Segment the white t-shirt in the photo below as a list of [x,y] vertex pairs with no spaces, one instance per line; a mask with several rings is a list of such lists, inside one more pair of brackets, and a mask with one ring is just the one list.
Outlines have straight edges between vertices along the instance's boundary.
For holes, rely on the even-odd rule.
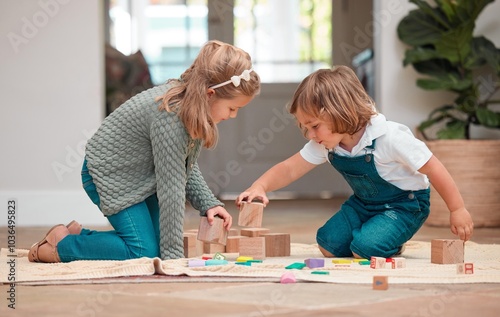
[[[387,121],[384,115],[378,114],[373,116],[358,144],[350,152],[338,146],[332,150],[337,154],[343,156],[353,157],[366,154],[364,148],[372,144],[372,140],[376,139],[375,150],[373,151],[375,166],[380,176],[385,180],[403,190],[419,190],[429,188],[429,182],[427,176],[417,171],[432,157],[432,153],[425,144],[425,143],[415,138],[408,127],[398,123]],[[312,140],[310,140],[300,151],[301,156],[310,163],[318,165],[328,162],[328,149]]]

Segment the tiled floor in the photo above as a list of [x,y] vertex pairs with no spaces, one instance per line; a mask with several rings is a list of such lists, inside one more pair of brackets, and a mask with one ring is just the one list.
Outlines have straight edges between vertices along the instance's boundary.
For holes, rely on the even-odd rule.
[[[500,309],[500,284],[463,284],[443,285],[437,284],[393,285],[386,291],[373,291],[370,285],[309,283],[283,284],[266,282],[242,283],[225,282],[221,283],[161,283],[39,286],[18,286],[16,290],[16,311],[7,308],[7,286],[2,284],[0,292],[0,316],[215,316],[373,316],[378,315],[386,317],[393,316],[498,316]],[[315,243],[315,230],[326,221],[339,206],[340,200],[298,200],[294,201],[274,201],[265,209],[264,226],[276,232],[289,232],[294,243]],[[27,248],[44,235],[48,228],[33,228],[19,227],[16,245],[21,248]],[[413,239],[428,241],[434,238],[454,238],[449,229],[424,226]],[[500,243],[500,228],[480,228],[475,230],[472,241],[480,243]],[[197,212],[187,209],[185,225],[186,229],[197,228],[199,219]],[[6,246],[6,228],[0,228],[0,246]],[[236,220],[237,210],[231,201],[226,206]]]

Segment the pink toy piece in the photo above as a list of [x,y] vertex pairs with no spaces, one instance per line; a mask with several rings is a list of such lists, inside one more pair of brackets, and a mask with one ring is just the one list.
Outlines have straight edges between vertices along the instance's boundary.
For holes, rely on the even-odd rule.
[[296,279],[293,273],[291,272],[287,272],[283,274],[280,279],[280,283],[284,284],[295,283],[296,281]]

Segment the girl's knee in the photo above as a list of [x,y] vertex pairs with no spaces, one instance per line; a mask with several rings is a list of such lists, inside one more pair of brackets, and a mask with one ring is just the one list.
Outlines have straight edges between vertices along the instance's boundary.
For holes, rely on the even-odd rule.
[[130,250],[130,254],[132,259],[145,257],[150,258],[160,257],[159,256],[159,248],[155,248],[149,247],[151,248],[132,250]]

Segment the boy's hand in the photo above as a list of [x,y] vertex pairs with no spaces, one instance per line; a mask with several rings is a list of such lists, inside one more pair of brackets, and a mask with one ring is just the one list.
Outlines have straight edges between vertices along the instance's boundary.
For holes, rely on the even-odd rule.
[[461,208],[450,212],[450,221],[451,229],[452,233],[459,236],[461,240],[465,241],[469,240],[473,233],[473,227],[474,227],[472,219],[469,212],[465,208]]
[[224,221],[223,227],[224,226],[228,231],[231,227],[232,223],[232,217],[224,207],[220,206],[217,206],[207,210],[206,214],[207,216],[207,220],[210,225],[212,225],[214,220],[214,217],[217,216],[223,219]]
[[252,185],[252,186],[243,192],[237,197],[235,202],[238,207],[240,206],[242,201],[252,202],[255,199],[260,200],[263,204],[265,208],[269,201],[265,191],[260,186],[256,185]]

